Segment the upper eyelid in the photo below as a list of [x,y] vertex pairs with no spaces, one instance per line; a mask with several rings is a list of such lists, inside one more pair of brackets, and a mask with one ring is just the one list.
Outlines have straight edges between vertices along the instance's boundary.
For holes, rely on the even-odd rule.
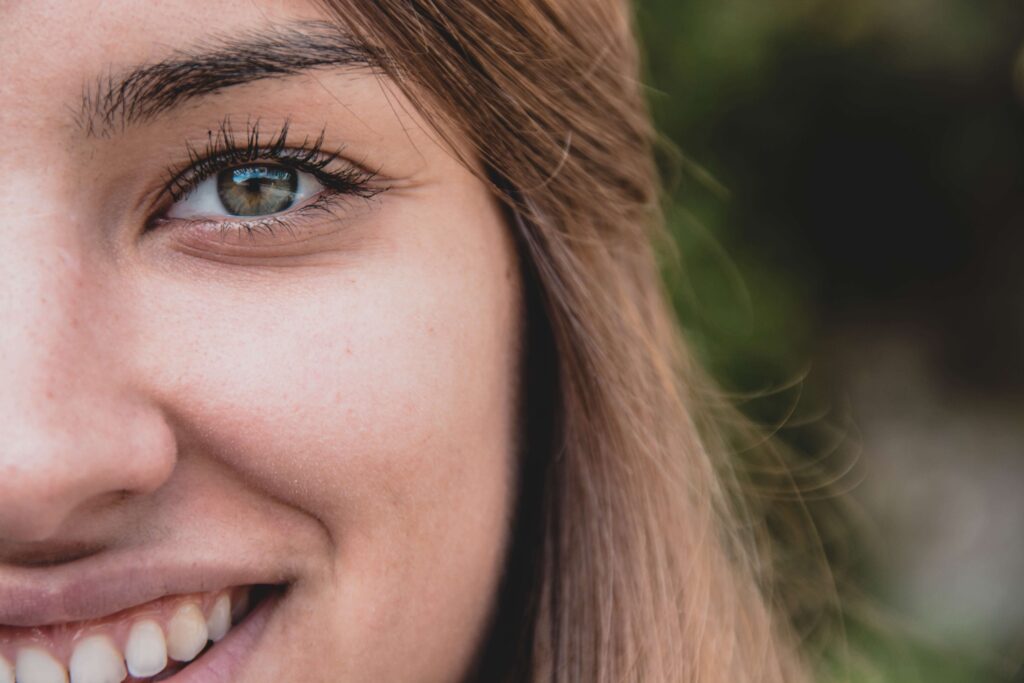
[[[295,149],[288,157],[297,158],[301,153],[310,156],[319,156],[324,144],[326,130],[322,129],[311,145],[309,136],[304,137],[299,147],[289,146],[290,119],[285,119],[269,139],[262,138],[261,119],[247,119],[245,124],[244,139],[241,144],[230,117],[225,117],[213,131],[208,129],[203,151],[199,151],[190,140],[185,143],[188,159],[187,164],[177,172],[169,168],[166,186],[169,195],[176,201],[190,190],[182,180],[196,177],[193,172],[198,167],[228,161],[240,153],[249,154],[244,158],[237,158],[238,162],[254,161],[258,158],[257,153],[273,158],[280,158],[290,149]],[[340,150],[328,156],[336,157],[340,155]]]
[[[200,182],[213,174],[195,170],[195,164],[192,164],[171,176],[166,183],[167,194],[175,201],[180,201]],[[302,159],[297,155],[286,154],[287,150],[274,153],[266,151],[262,154],[255,154],[253,158],[243,162],[255,164],[261,161],[276,162],[291,162],[296,170],[307,172],[319,175],[316,171],[321,169],[310,168],[307,164],[302,163]],[[223,168],[227,168],[234,164],[238,165],[238,161],[223,156],[206,158],[204,162],[211,164],[223,165]]]
[[[317,135],[292,136],[290,119],[286,119],[265,135],[261,119],[247,119],[241,132],[234,126],[230,117],[225,117],[216,128],[208,130],[206,139],[200,143],[186,142],[187,160],[179,164],[179,168],[168,168],[162,194],[173,201],[180,201],[204,179],[231,165],[269,161],[286,162],[295,169],[311,173],[321,181],[338,189],[344,185],[355,188],[379,179],[380,172],[357,162],[344,154],[345,146],[332,150],[325,145],[326,127],[321,128]],[[327,169],[336,161],[342,168],[333,172]]]

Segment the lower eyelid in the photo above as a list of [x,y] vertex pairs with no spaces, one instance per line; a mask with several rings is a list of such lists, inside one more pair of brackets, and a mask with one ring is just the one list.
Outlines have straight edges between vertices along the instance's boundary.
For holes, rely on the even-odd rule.
[[[351,211],[358,211],[352,198],[327,190],[323,190],[312,200],[303,205],[269,217],[250,220],[239,220],[212,218],[165,218],[157,228],[169,232],[172,240],[180,245],[201,251],[226,249],[239,250],[266,249],[285,246],[297,246],[331,236],[346,228],[353,218]],[[358,203],[365,204],[368,200],[358,199]]]

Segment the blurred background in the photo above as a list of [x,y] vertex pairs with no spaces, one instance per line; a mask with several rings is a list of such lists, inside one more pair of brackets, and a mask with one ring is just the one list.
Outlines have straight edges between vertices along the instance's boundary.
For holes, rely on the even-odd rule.
[[[1024,681],[1024,315],[1024,2],[1016,0],[638,0],[640,28],[646,51],[650,101],[659,128],[679,153],[664,155],[673,174],[668,219],[679,248],[679,267],[668,276],[672,295],[697,350],[718,381],[732,392],[760,396],[743,407],[762,424],[781,425],[780,435],[807,458],[820,458],[824,447],[855,466],[841,481],[856,505],[858,536],[850,539],[848,566],[886,626],[878,632],[849,623],[849,643],[867,663],[848,672],[852,681]],[[822,431],[837,438],[823,446]]]

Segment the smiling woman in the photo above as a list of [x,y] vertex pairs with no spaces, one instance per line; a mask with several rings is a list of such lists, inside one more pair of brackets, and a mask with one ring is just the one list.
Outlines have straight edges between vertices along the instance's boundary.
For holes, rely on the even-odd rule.
[[657,194],[627,6],[616,0],[312,2],[256,0],[76,3],[24,0],[1,4],[0,159],[3,163],[0,343],[0,683],[103,683],[165,679],[176,683],[552,681],[798,681],[804,676],[784,619],[772,612],[770,580],[756,551],[754,508],[731,496],[735,477],[712,431],[697,372],[685,353],[661,292],[655,258]]

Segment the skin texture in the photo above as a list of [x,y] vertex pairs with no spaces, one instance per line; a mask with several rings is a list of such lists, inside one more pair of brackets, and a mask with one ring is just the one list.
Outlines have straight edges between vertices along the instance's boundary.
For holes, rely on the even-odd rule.
[[[132,564],[158,567],[168,557],[238,564],[287,580],[291,586],[237,682],[456,681],[464,673],[486,624],[500,572],[510,509],[521,304],[514,250],[500,212],[483,184],[445,149],[388,83],[365,71],[328,70],[231,88],[107,136],[85,136],[74,120],[84,86],[110,71],[161,59],[208,37],[320,16],[313,5],[246,0],[74,3],[40,0],[0,0],[0,169],[0,435],[0,588],[14,576],[46,577]],[[271,134],[287,119],[297,140],[325,131],[325,146],[380,173],[380,195],[341,201],[331,216],[308,219],[299,230],[251,239],[196,234],[175,223],[146,227],[170,202],[159,196],[169,169],[188,164],[186,141],[200,142],[226,117],[238,122],[255,119]]]

